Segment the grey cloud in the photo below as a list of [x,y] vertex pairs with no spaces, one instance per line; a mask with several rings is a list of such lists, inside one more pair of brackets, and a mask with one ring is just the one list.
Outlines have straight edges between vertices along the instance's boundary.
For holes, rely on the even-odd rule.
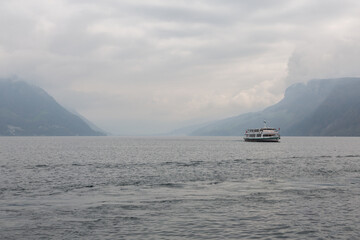
[[314,39],[312,42],[305,45],[299,46],[289,59],[288,70],[287,83],[290,84],[297,82],[305,82],[310,79],[321,78],[353,77],[360,77],[360,72],[358,66],[358,62],[360,62],[360,46],[359,42],[360,38],[352,40],[344,40],[338,39],[334,40],[324,39]]
[[149,6],[144,7],[134,7],[134,12],[146,17],[163,21],[188,23],[192,24],[197,23],[202,23],[220,25],[227,24],[231,23],[231,20],[227,14],[216,11],[208,11],[188,8],[184,9],[168,6],[159,7]]
[[[360,25],[359,11],[360,7],[358,1],[271,1],[203,0],[191,2],[187,1],[155,0],[144,1],[136,0],[107,0],[101,1],[91,0],[37,1],[14,0],[0,2],[0,76],[4,77],[16,74],[22,78],[36,83],[54,95],[60,102],[72,107],[108,131],[123,133],[139,133],[140,125],[145,127],[140,132],[149,133],[161,132],[182,124],[216,119],[262,108],[281,98],[283,88],[290,83],[321,77],[360,76],[356,63],[360,61],[358,29]],[[261,92],[262,98],[255,99],[253,95]]]

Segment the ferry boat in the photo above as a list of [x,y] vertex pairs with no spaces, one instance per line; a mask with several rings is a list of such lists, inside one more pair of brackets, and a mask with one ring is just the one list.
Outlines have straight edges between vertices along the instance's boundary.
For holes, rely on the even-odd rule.
[[263,128],[255,129],[247,129],[245,133],[244,138],[245,141],[258,142],[279,142],[280,138],[280,132],[279,134],[280,129],[266,127],[266,121],[264,121],[264,126]]

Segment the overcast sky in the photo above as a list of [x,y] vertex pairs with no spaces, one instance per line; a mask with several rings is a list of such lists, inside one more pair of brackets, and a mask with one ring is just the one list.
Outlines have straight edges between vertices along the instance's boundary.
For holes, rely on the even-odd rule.
[[78,0],[0,0],[0,77],[5,78],[14,76],[42,87],[62,105],[74,109],[105,130],[117,134],[149,134],[165,132],[184,126],[223,118],[250,111],[256,111],[280,101],[286,87],[295,82],[305,82],[310,79],[317,78],[360,76],[360,1],[332,0],[265,0],[261,1],[215,0]]

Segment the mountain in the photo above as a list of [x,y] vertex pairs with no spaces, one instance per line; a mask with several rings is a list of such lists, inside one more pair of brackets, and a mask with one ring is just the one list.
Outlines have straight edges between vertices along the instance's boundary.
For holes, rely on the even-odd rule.
[[322,103],[302,121],[293,126],[293,135],[320,136],[360,136],[360,81],[346,81],[344,82],[339,82]]
[[296,136],[360,136],[360,78],[340,78],[338,79],[331,79],[311,80],[307,84],[301,83],[295,84],[286,89],[285,96],[280,102],[259,112],[248,113],[219,121],[193,131],[190,135],[211,136],[239,136],[243,134],[247,128],[256,128],[261,126],[264,119],[273,127],[281,127],[281,135]]
[[22,81],[8,80],[0,80],[0,135],[5,136],[96,136],[105,135],[102,132],[93,130],[84,120],[68,111],[60,105],[48,94],[42,89]]

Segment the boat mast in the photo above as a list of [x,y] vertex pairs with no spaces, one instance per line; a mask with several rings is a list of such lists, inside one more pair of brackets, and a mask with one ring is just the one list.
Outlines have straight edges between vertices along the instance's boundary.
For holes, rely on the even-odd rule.
[[266,120],[264,120],[264,128],[267,128],[266,124]]

